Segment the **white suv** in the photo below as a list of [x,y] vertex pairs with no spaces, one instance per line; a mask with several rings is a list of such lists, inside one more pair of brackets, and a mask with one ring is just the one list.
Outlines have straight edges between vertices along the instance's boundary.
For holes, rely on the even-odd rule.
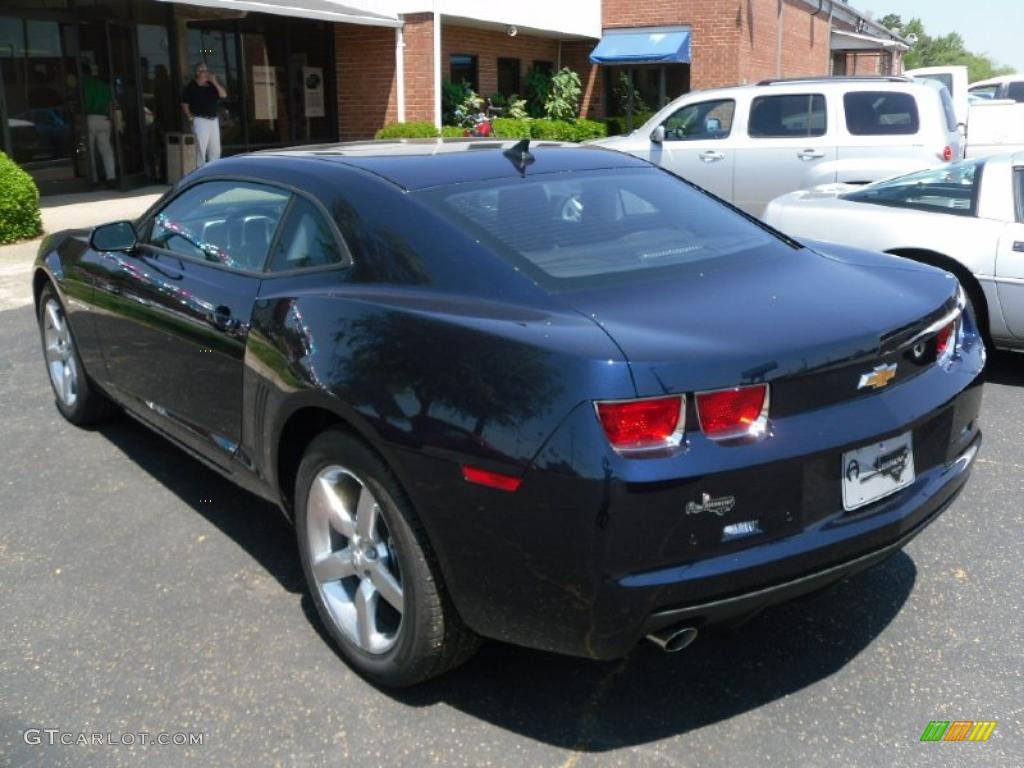
[[758,84],[687,93],[666,106],[632,134],[596,141],[601,145],[642,157],[665,167],[752,214],[760,216],[769,201],[783,194],[829,182],[866,183],[939,165],[961,155],[961,140],[952,102],[947,89],[898,77],[832,78],[767,81]]

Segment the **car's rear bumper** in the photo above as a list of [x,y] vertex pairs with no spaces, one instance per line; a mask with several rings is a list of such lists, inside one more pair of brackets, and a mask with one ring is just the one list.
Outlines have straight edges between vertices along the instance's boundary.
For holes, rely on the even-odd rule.
[[[981,438],[978,420],[982,394],[982,356],[978,346],[961,368],[922,375],[887,393],[785,419],[763,449],[774,452],[773,461],[742,463],[735,456],[741,449],[722,449],[703,466],[697,449],[678,457],[675,467],[652,461],[642,464],[647,476],[624,478],[608,460],[594,460],[591,448],[602,438],[591,410],[579,409],[544,451],[515,494],[466,484],[456,466],[412,451],[398,458],[417,480],[408,485],[425,524],[455,606],[469,626],[484,636],[539,649],[600,659],[623,656],[651,631],[683,623],[697,626],[744,617],[767,606],[819,588],[881,560],[908,541],[949,506],[968,478]],[[912,484],[883,499],[851,511],[845,511],[840,492],[844,452],[908,432],[912,433],[916,477]],[[734,497],[735,507],[724,513],[687,514],[688,503],[705,497]],[[757,533],[733,540],[723,536],[727,525],[756,520]],[[942,405],[926,405],[945,395]]]
[[978,435],[968,449],[948,467],[933,470],[934,475],[915,495],[921,502],[914,517],[918,522],[909,530],[890,543],[851,559],[783,582],[738,594],[685,606],[658,610],[648,615],[640,631],[641,636],[675,625],[699,626],[746,618],[766,608],[822,589],[842,579],[876,565],[898,551],[940,515],[958,496],[964,485],[981,444],[981,436]]

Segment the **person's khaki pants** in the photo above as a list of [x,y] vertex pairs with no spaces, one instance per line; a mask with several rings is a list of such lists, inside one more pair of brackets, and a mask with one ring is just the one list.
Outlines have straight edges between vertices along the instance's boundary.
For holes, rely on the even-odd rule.
[[213,162],[221,157],[221,149],[219,120],[215,118],[206,118],[195,116],[193,120],[193,131],[196,137],[197,168],[208,162]]
[[97,153],[102,160],[106,182],[115,180],[115,166],[114,153],[111,141],[112,122],[107,115],[88,114],[87,119],[87,125],[92,173],[93,177],[97,178],[96,157]]

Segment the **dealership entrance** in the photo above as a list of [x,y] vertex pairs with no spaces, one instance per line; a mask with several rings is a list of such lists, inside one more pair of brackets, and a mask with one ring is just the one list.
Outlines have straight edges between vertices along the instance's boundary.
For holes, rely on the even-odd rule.
[[333,25],[329,21],[226,10],[150,0],[12,0],[0,9],[0,147],[33,176],[42,194],[81,191],[103,186],[125,189],[166,180],[165,136],[185,129],[179,104],[181,90],[200,60],[216,73],[229,93],[220,110],[223,153],[332,140],[338,137]]

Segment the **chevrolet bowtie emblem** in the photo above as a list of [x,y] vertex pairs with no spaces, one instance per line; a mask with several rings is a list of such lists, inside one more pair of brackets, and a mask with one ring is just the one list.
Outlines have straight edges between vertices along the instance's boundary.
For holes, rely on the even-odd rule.
[[896,375],[897,363],[878,365],[870,372],[861,375],[858,385],[858,389],[869,388],[878,389],[887,386]]

